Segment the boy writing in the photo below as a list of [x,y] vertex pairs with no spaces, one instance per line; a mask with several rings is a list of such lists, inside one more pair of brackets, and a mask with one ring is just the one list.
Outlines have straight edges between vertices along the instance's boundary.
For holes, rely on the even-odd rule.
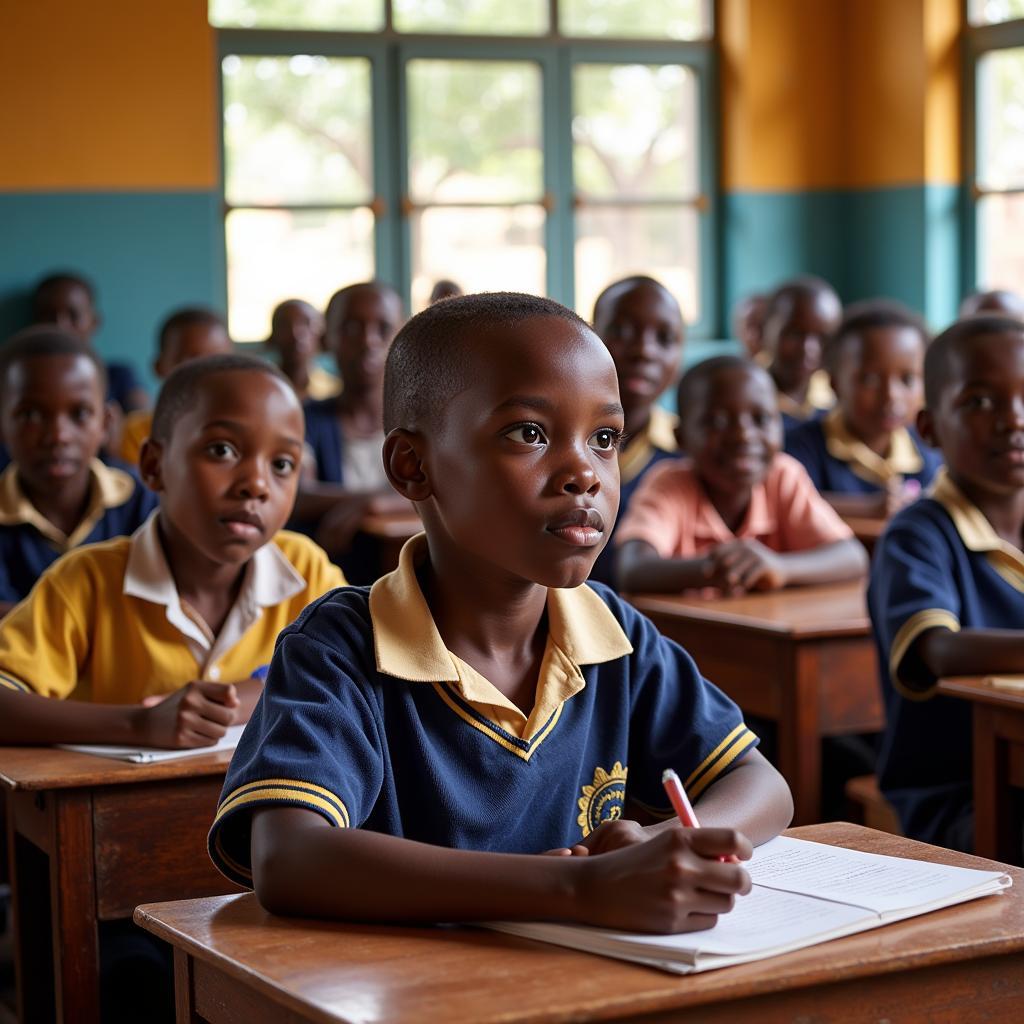
[[822,419],[803,422],[786,433],[785,450],[803,464],[816,488],[842,514],[886,518],[930,484],[942,457],[923,443],[912,425],[922,401],[922,371],[928,335],[920,319],[896,302],[872,301],[849,306],[835,335],[826,342],[824,361],[838,404]]
[[145,483],[159,495],[159,509],[134,535],[74,550],[46,570],[28,597],[0,623],[0,743],[97,742],[173,747],[203,746],[215,742],[233,722],[246,720],[262,686],[252,675],[268,661],[278,632],[312,599],[344,581],[322,551],[304,537],[278,532],[292,509],[302,451],[303,419],[298,399],[280,371],[261,360],[245,356],[225,356],[192,362],[170,375],[159,396],[150,437],[142,449],[141,470]]
[[723,355],[698,364],[684,375],[678,388],[679,443],[690,459],[665,461],[654,467],[633,496],[631,507],[618,532],[620,588],[635,592],[677,591],[712,586],[728,593],[840,580],[858,576],[866,570],[866,556],[849,529],[817,493],[800,464],[781,452],[782,432],[771,379],[760,366],[737,357]]
[[[418,314],[400,331],[386,365],[384,459],[391,485],[419,508],[427,534],[406,544],[399,569],[367,589],[347,588],[312,606],[279,641],[265,693],[232,763],[211,837],[211,852],[221,871],[254,887],[261,902],[273,911],[366,920],[566,919],[624,928],[669,931],[709,927],[750,884],[743,868],[719,856],[749,857],[750,841],[764,841],[787,824],[792,807],[785,784],[757,751],[735,705],[700,675],[687,655],[605,587],[582,585],[615,517],[618,485],[616,446],[624,425],[614,366],[605,346],[574,313],[545,298],[499,293],[448,299]],[[621,818],[631,807],[647,805],[665,819],[671,813],[659,779],[670,764],[686,776],[706,828],[692,831],[671,820],[646,828]]]
[[935,695],[936,680],[944,676],[1024,672],[1024,341],[1024,324],[1011,318],[981,315],[956,323],[935,339],[924,360],[925,405],[917,419],[922,438],[941,449],[946,464],[929,495],[896,515],[877,547],[868,596],[887,708],[887,724],[878,767],[881,788],[895,808],[907,836],[969,852],[973,842],[971,717],[959,700]]

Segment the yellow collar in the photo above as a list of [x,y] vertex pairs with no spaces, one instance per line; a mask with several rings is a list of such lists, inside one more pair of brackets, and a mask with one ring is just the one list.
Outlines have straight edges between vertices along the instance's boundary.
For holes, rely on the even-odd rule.
[[812,373],[805,401],[801,404],[777,388],[777,403],[780,412],[799,420],[806,420],[812,417],[815,413],[831,408],[835,401],[827,373],[820,369]]
[[843,422],[840,411],[836,408],[824,418],[822,425],[827,450],[832,456],[849,465],[853,473],[871,483],[884,485],[905,475],[919,473],[923,467],[923,460],[907,428],[900,428],[890,434],[889,457],[881,456],[851,434]]
[[137,483],[128,473],[107,466],[98,459],[93,459],[89,466],[91,479],[88,505],[85,514],[70,535],[66,535],[40,513],[25,495],[18,479],[16,466],[12,461],[0,475],[0,524],[4,526],[30,524],[64,553],[84,541],[107,510],[122,505],[131,497]]
[[629,440],[619,456],[620,479],[622,484],[630,483],[648,464],[655,451],[674,452],[678,449],[675,434],[677,418],[660,406],[656,405],[651,408],[650,415],[646,429]]

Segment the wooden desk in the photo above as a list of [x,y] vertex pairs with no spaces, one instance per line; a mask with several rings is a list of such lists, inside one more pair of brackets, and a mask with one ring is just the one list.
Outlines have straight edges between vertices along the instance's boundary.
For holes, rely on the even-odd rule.
[[197,756],[153,765],[137,765],[45,747],[31,748],[0,747],[0,781],[7,804],[7,835],[14,909],[16,975],[20,1021],[30,1022],[54,1020],[77,1024],[99,1022],[97,922],[130,917],[139,902],[239,892],[215,870],[206,852],[206,839],[231,752]]
[[975,824],[975,850],[982,856],[1000,856],[1009,862],[1019,863],[1021,859],[1022,825],[1019,796],[1015,799],[1014,789],[1024,789],[1024,689],[1011,690],[993,685],[988,679],[963,677],[939,680],[938,693],[971,701],[973,713],[973,785]]
[[174,945],[178,1021],[222,1024],[375,1022],[430,1024],[552,1024],[570,1021],[629,1021],[769,1024],[796,1021],[1007,1021],[1024,1019],[1024,872],[846,823],[791,829],[792,835],[880,853],[1010,871],[1015,885],[1004,894],[764,961],[684,977],[554,946],[478,930],[345,925],[270,916],[248,895],[144,906],[135,912],[138,924]]
[[820,820],[821,792],[821,743],[822,737],[876,731],[884,727],[884,713],[864,596],[865,580],[828,586],[797,588],[732,598],[706,599],[695,596],[639,595],[628,598],[637,608],[652,619],[662,633],[683,645],[694,658],[702,673],[732,697],[745,711],[777,722],[779,768],[792,789],[797,825]]
[[888,525],[888,520],[882,518],[858,516],[843,516],[844,521],[849,525],[857,539],[863,544],[869,554],[873,553],[875,545]]
[[413,536],[423,530],[422,520],[413,512],[370,515],[364,518],[360,527],[361,532],[373,538],[378,545],[381,555],[381,567],[384,572],[389,572],[398,567],[399,554],[404,543]]

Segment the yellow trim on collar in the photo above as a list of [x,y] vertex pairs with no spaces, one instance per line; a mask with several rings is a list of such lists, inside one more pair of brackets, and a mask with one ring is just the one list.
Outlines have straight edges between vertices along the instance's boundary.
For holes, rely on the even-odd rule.
[[776,387],[778,408],[780,412],[801,420],[810,419],[815,413],[832,408],[836,401],[826,371],[819,369],[812,374],[808,387],[807,395],[803,403],[799,403]]
[[655,451],[674,452],[678,449],[675,434],[677,418],[660,406],[653,406],[647,426],[643,432],[628,440],[626,446],[619,454],[620,481],[623,485],[633,481],[648,464]]
[[136,486],[134,479],[128,474],[118,469],[107,466],[98,459],[93,459],[90,464],[91,477],[89,503],[85,514],[70,535],[66,535],[40,513],[25,495],[17,475],[17,467],[12,461],[0,475],[0,525],[31,525],[64,553],[83,542],[108,509],[119,507],[129,500]]
[[847,464],[856,475],[873,484],[885,485],[908,474],[919,473],[923,467],[923,460],[908,430],[902,427],[891,433],[888,458],[881,456],[849,432],[839,410],[835,409],[824,418],[822,425],[827,451],[834,457]]

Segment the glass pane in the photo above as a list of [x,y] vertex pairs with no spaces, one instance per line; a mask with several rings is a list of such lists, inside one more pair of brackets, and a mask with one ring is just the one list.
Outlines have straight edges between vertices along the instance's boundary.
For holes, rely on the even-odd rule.
[[710,35],[710,21],[705,0],[560,0],[560,28],[564,35],[585,37],[604,36],[664,38],[685,40],[701,38]]
[[1024,186],[1024,47],[986,53],[979,63],[977,115],[978,119],[978,181],[989,188]]
[[978,285],[982,288],[1007,288],[1020,292],[1024,283],[1024,194],[983,196],[978,205]]
[[261,57],[229,55],[223,59],[224,110],[225,194],[228,204],[365,203],[373,196],[370,61],[362,58],[335,59],[319,56]]
[[396,30],[406,32],[435,32],[518,35],[532,35],[548,32],[549,0],[422,0],[393,0],[393,19]]
[[290,211],[236,210],[229,212],[226,222],[230,335],[237,341],[263,340],[269,333],[271,311],[277,303],[289,297],[303,298],[322,310],[331,294],[345,284],[374,277],[374,216],[368,208],[340,211]]
[[1024,17],[1024,0],[969,0],[969,21],[974,24],[991,24]]
[[536,201],[543,195],[543,166],[541,144],[541,69],[536,63],[456,60],[410,60],[406,66],[409,119],[409,191],[414,202],[503,202]]
[[218,27],[267,28],[300,28],[330,30],[378,30],[384,27],[384,0],[209,0],[209,21]]
[[688,68],[677,65],[650,65],[580,64],[573,69],[573,99],[574,177],[577,193],[611,198],[632,197],[692,197],[698,189],[698,127],[696,75]]
[[425,307],[434,284],[441,279],[452,279],[466,292],[513,290],[545,295],[546,259],[544,244],[545,211],[539,206],[480,208],[430,208],[416,212],[411,220],[412,262],[412,306],[415,311]]
[[691,323],[699,319],[699,261],[698,257],[699,215],[693,207],[591,207],[577,210],[575,252],[575,298],[577,312],[586,319],[591,318],[595,298],[607,285],[620,278],[635,274],[645,274],[657,278],[675,295],[681,306],[685,320]]

